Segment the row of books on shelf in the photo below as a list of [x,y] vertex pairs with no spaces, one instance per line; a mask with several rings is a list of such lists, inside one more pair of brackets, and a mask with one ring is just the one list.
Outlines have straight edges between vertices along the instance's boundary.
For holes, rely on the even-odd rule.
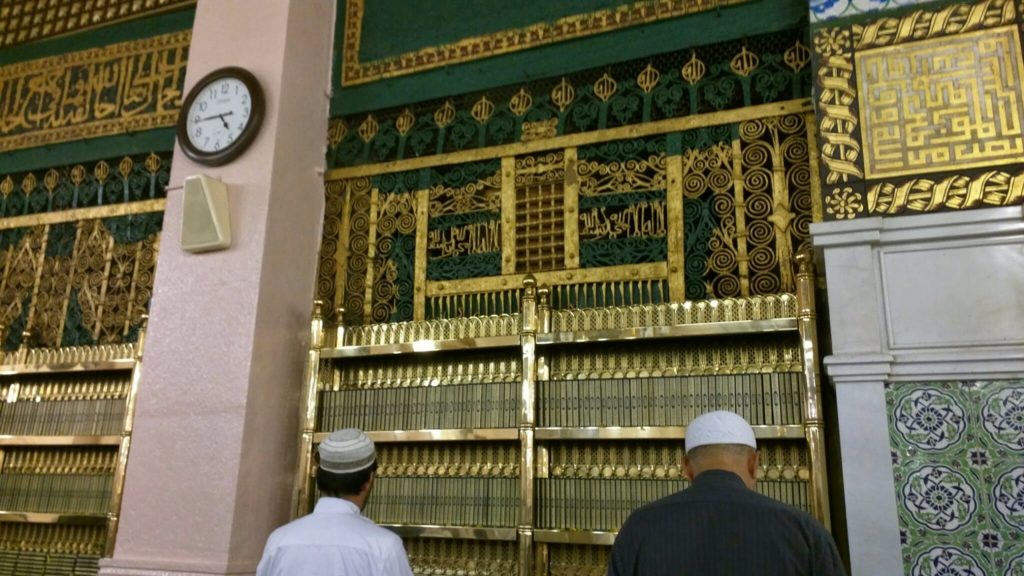
[[714,410],[728,410],[738,413],[753,425],[796,425],[802,423],[802,374],[786,372],[675,377],[540,381],[538,389],[538,422],[540,426],[560,427],[657,426],[675,426],[684,425],[703,413]]
[[92,576],[98,574],[100,557],[96,555],[72,554],[64,554],[44,552],[0,549],[0,576]]
[[93,400],[71,400],[45,401],[23,398],[16,402],[0,402],[0,435],[25,436],[75,436],[98,435],[119,435],[124,425],[125,397]]
[[487,384],[473,384],[396,388],[347,389],[320,392],[317,415],[317,430],[328,431],[343,427],[358,427],[365,430],[399,430],[489,428],[511,428],[517,426],[517,409],[519,405],[518,382],[502,382]]
[[519,482],[517,478],[440,478],[418,477],[380,477],[375,482],[374,489],[365,513],[379,523],[398,524],[433,524],[451,526],[475,526],[510,527],[518,524]]
[[48,475],[30,474],[5,474],[0,474],[0,510],[26,512],[77,514],[104,514],[108,511],[113,485],[113,475],[93,475],[71,474]]

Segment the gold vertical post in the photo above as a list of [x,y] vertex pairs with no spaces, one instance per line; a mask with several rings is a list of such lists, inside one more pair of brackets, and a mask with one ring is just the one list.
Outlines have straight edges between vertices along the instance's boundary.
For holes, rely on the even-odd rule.
[[502,263],[502,275],[514,274],[516,269],[516,248],[515,244],[516,234],[515,227],[516,201],[515,178],[515,157],[501,157],[501,212],[502,216],[501,223],[502,236],[501,241]]
[[667,176],[666,205],[667,217],[667,247],[669,300],[675,302],[685,301],[685,254],[683,184],[683,159],[681,154],[668,155],[666,168]]
[[143,353],[148,321],[148,315],[143,314],[141,318],[141,326],[138,340],[133,349],[134,363],[129,387],[125,400],[125,408],[120,445],[112,481],[113,490],[109,506],[105,556],[109,557],[113,555],[119,522],[120,510],[123,498],[123,493],[127,461],[129,456],[137,394],[140,382]]
[[750,287],[749,260],[747,246],[747,234],[744,193],[744,178],[742,160],[742,148],[740,139],[733,139],[732,144],[732,159],[735,215],[736,221],[736,248],[738,267],[738,274],[740,281],[740,295],[746,297],[750,295]]
[[821,222],[823,219],[823,210],[821,192],[820,169],[820,156],[818,148],[816,120],[814,112],[806,112],[805,117],[809,152],[808,157],[810,172],[810,179],[809,192],[811,196],[812,212],[812,222]]
[[322,302],[318,300],[314,302],[311,324],[310,337],[310,348],[307,354],[307,361],[304,369],[303,388],[300,400],[302,411],[300,418],[300,439],[298,449],[298,470],[294,488],[292,506],[293,518],[308,514],[311,494],[313,436],[315,432],[315,423],[320,355],[320,350],[323,345],[323,325]]
[[425,319],[426,283],[427,256],[428,244],[428,216],[429,190],[424,189],[415,191],[417,206],[414,266],[414,272],[413,276],[414,290],[413,303],[414,301],[413,320],[421,321]]
[[368,235],[367,262],[364,305],[363,316],[364,323],[370,322],[372,318],[373,295],[374,281],[374,262],[376,257],[377,227],[377,223],[379,207],[379,190],[375,186],[371,191],[370,219]]
[[798,254],[795,259],[798,267],[796,279],[796,286],[798,313],[798,326],[801,344],[802,365],[805,385],[803,403],[805,436],[807,441],[810,460],[810,473],[811,511],[827,528],[831,528],[831,522],[828,496],[821,402],[820,378],[818,366],[818,342],[816,330],[816,313],[815,309],[813,251],[807,250]]
[[351,216],[353,192],[352,194],[353,181],[348,181],[340,188],[340,192],[343,196],[342,201],[343,203],[337,249],[335,256],[336,275],[335,286],[335,301],[332,305],[339,306],[344,305],[348,274],[348,258],[350,250],[351,234]]
[[580,264],[579,243],[579,217],[578,210],[580,189],[577,168],[577,147],[564,149],[564,157],[565,175],[563,192],[564,220],[564,264],[566,270],[578,269]]
[[521,402],[519,416],[519,434],[521,446],[520,473],[520,503],[518,524],[519,560],[519,576],[532,576],[534,508],[534,477],[535,473],[534,432],[536,421],[535,400],[537,367],[536,362],[536,337],[538,325],[536,280],[529,274],[523,281],[523,292],[521,308],[521,336],[522,357]]

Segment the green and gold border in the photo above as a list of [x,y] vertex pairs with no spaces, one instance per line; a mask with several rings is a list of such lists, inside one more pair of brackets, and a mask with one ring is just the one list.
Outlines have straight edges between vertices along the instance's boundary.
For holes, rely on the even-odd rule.
[[645,0],[623,5],[616,8],[578,14],[520,28],[507,29],[495,33],[467,38],[451,43],[422,49],[379,60],[364,62],[359,60],[366,0],[346,0],[341,72],[341,85],[348,86],[363,84],[386,78],[391,78],[566,41],[626,28],[743,3],[749,0]]

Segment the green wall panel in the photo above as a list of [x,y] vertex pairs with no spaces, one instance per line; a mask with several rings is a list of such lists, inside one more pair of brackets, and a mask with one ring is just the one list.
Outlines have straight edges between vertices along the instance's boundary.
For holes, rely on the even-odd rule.
[[[369,83],[342,87],[340,75],[344,37],[345,1],[339,0],[338,22],[335,35],[334,90],[331,106],[331,117],[402,105],[414,102],[570,73],[631,59],[791,28],[808,20],[808,4],[803,0],[752,0],[748,3],[559,43]],[[401,46],[436,46],[451,41],[457,34],[421,25],[422,32],[412,39],[388,41],[383,48],[362,41],[360,55],[391,54]],[[508,10],[491,13],[487,9],[476,8],[457,19],[459,30],[495,30],[494,19]],[[402,27],[434,18],[407,8],[395,8],[405,12]],[[563,1],[545,9],[559,15],[570,3]],[[588,0],[583,6],[600,6],[625,3]],[[364,21],[373,21],[375,9],[368,8]],[[513,7],[519,8],[519,3],[508,3]]]

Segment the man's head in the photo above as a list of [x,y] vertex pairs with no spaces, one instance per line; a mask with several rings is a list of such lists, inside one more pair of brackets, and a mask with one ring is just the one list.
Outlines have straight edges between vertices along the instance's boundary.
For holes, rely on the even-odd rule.
[[371,490],[377,465],[374,443],[362,431],[352,428],[335,431],[319,445],[319,468],[317,472],[317,485],[322,496],[350,499],[362,508]]
[[705,471],[715,469],[731,471],[740,476],[749,488],[753,489],[758,465],[755,436],[751,427],[743,418],[734,413],[726,411],[717,411],[704,414],[695,419],[687,428],[685,442],[686,454],[684,458],[685,474],[691,481]]

